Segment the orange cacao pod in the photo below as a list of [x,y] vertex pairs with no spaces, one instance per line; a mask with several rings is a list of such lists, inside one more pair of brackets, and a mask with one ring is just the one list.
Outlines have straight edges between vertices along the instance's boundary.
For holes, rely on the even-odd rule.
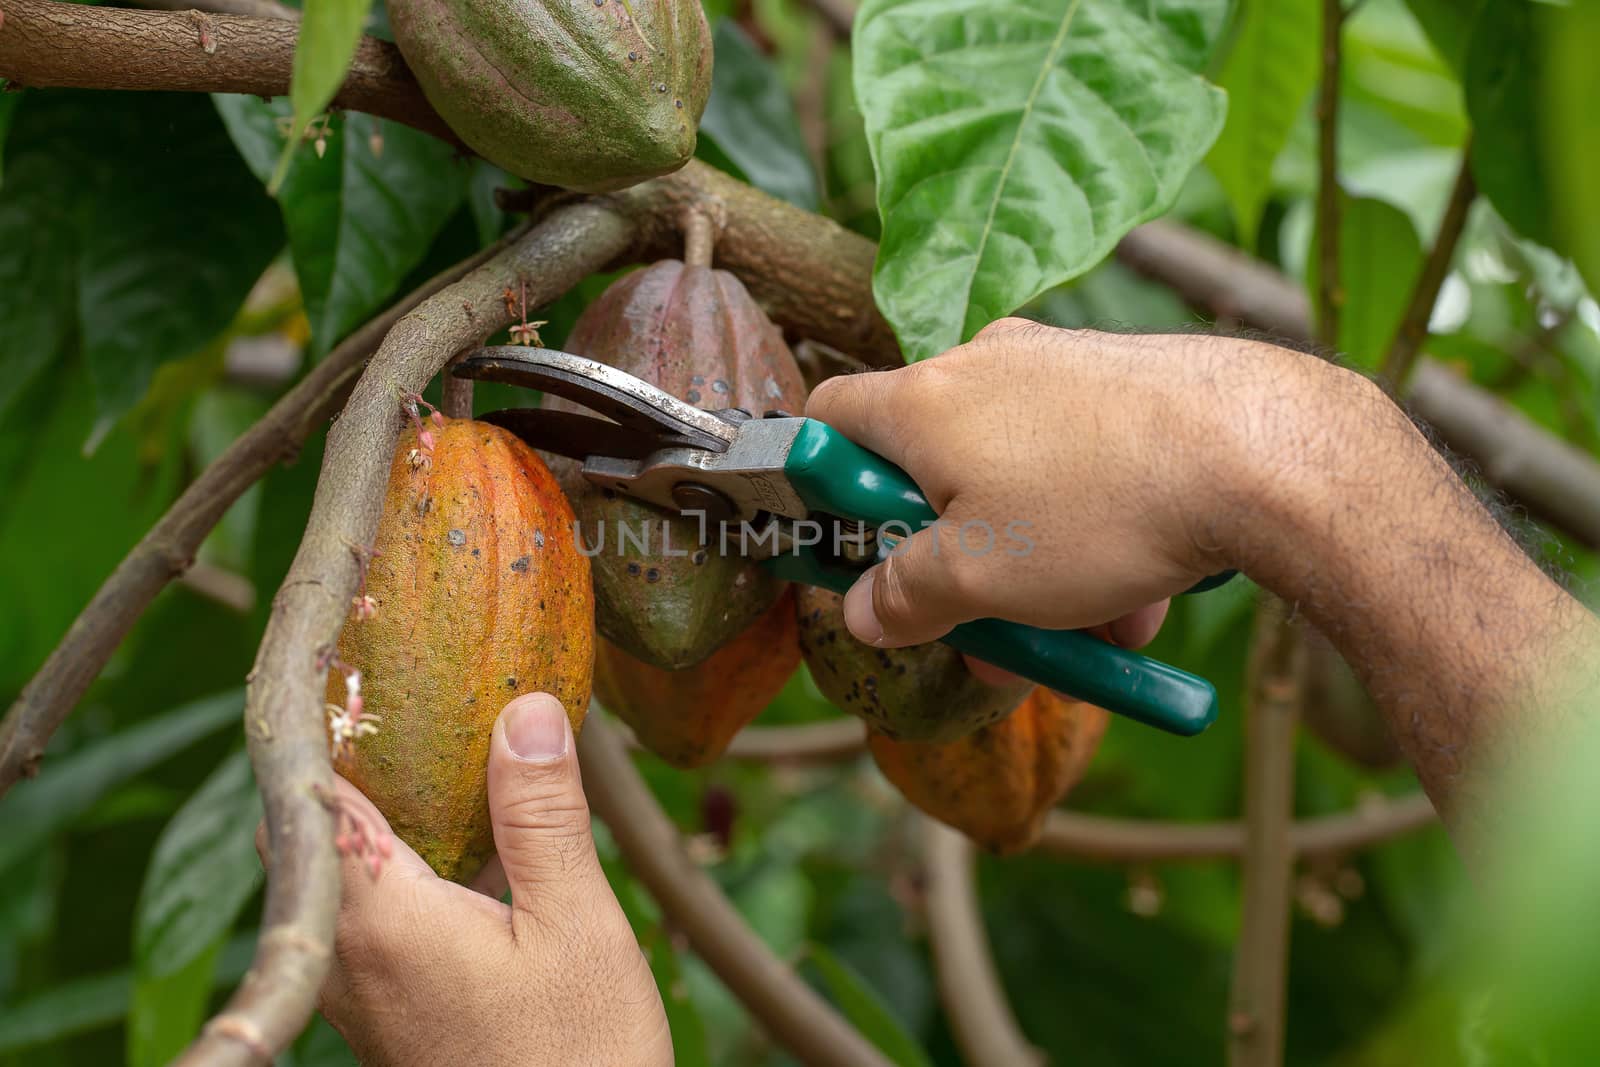
[[[677,670],[701,662],[768,611],[785,585],[753,562],[700,545],[700,523],[604,490],[584,479],[573,461],[548,457],[575,511],[593,563],[599,632],[635,658],[656,667]],[[691,404],[711,410],[740,406],[758,416],[770,409],[801,410],[805,389],[797,364],[780,334],[737,278],[727,272],[668,259],[620,278],[583,312],[566,344],[572,352],[615,366]],[[565,400],[547,398],[547,406],[574,410]]]
[[1098,707],[1064,698],[1038,687],[1015,710],[1002,719],[952,743],[900,743],[875,732],[869,735],[869,748],[879,769],[914,806],[998,854],[1022,851],[1036,841],[1048,813],[1081,777],[1106,727],[1108,714]]
[[[492,728],[503,706],[516,695],[544,690],[560,699],[576,732],[587,711],[594,654],[593,603],[589,565],[572,538],[572,513],[554,478],[536,453],[508,432],[483,422],[450,420],[432,430],[431,457],[422,456],[416,429],[403,434],[391,467],[385,504],[364,588],[375,604],[369,618],[358,600],[336,646],[342,666],[359,670],[363,715],[376,717],[376,733],[335,743],[335,768],[373,801],[399,836],[442,876],[459,881],[469,880],[494,850],[486,793],[487,760]],[[347,707],[346,679],[330,670],[328,700]]]
[[876,648],[858,641],[845,626],[840,595],[816,587],[801,587],[797,599],[800,644],[804,659],[820,692],[842,710],[861,718],[877,733],[896,740],[924,742],[953,741],[1004,717],[1028,693],[1029,683],[997,688],[980,681],[968,670],[960,654],[942,644],[934,643],[895,649]]
[[757,621],[698,665],[676,671],[664,670],[639,661],[605,640],[596,652],[595,693],[601,703],[631,727],[642,745],[669,763],[685,770],[705,765],[720,757],[736,733],[756,717],[783,687],[801,661],[791,594],[786,594]]

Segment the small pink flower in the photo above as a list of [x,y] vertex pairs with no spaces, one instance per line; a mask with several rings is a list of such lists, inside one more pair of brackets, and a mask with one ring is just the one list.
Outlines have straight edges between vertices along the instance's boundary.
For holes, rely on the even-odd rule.
[[353,612],[357,620],[367,620],[376,616],[378,606],[376,600],[369,595],[359,595],[352,598]]

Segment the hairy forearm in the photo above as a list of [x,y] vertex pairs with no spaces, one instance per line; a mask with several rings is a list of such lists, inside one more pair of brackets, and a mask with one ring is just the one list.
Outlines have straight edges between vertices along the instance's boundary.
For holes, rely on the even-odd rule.
[[1472,833],[1478,802],[1501,769],[1539,744],[1559,744],[1572,702],[1590,684],[1600,633],[1595,617],[1535,565],[1397,407],[1366,380],[1306,357],[1289,356],[1297,361],[1279,377],[1265,409],[1253,413],[1246,438],[1253,483],[1227,537],[1241,568],[1298,608],[1331,639],[1363,678],[1436,805],[1457,829]]

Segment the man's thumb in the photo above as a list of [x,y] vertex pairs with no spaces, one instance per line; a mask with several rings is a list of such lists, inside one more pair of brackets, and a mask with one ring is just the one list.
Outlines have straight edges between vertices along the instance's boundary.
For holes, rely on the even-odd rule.
[[856,638],[871,645],[894,647],[923,643],[941,638],[955,625],[981,615],[963,592],[958,570],[973,562],[962,557],[958,537],[948,536],[945,522],[922,530],[897,546],[892,555],[866,572],[846,594],[843,610],[847,627]]
[[504,708],[494,729],[488,769],[488,796],[496,847],[512,896],[514,921],[519,923],[529,916],[538,916],[542,927],[573,913],[572,906],[605,887],[590,830],[589,809],[582,789],[571,726],[561,703],[550,694],[534,693],[518,697]]

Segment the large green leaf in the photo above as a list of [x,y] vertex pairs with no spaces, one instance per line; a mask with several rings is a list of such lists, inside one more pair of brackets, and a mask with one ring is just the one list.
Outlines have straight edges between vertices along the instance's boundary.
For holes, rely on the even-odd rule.
[[764,191],[812,211],[818,204],[817,182],[790,96],[775,67],[733,19],[722,19],[714,29],[713,88],[700,124],[700,153],[710,162],[739,174]]
[[923,1050],[898,1022],[878,994],[855,972],[821,945],[813,944],[807,949],[810,961],[822,977],[828,991],[851,1024],[893,1063],[901,1067],[931,1067],[931,1062]]
[[15,115],[7,142],[7,180],[0,194],[0,403],[0,414],[32,376],[47,364],[60,364],[73,345],[81,345],[102,414],[118,416],[139,400],[161,362],[190,355],[225,328],[283,239],[270,202],[230,147],[225,131],[204,101],[185,94],[122,94],[57,91],[30,94]]
[[220,936],[185,964],[162,976],[136,972],[130,999],[126,1035],[127,1067],[160,1067],[173,1061],[194,1038],[205,1018],[218,957],[225,943]]
[[1547,15],[1541,42],[1545,48],[1544,118],[1542,148],[1549,163],[1553,212],[1568,251],[1592,293],[1600,293],[1600,217],[1596,211],[1596,191],[1600,189],[1600,124],[1595,121],[1594,106],[1600,94],[1600,5],[1590,2]]
[[270,188],[276,193],[288,171],[295,144],[300,140],[310,124],[329,104],[343,80],[353,58],[373,0],[309,0],[303,6],[303,15],[293,61],[289,98],[292,109],[292,127],[289,142],[280,151],[275,171],[269,182]]
[[254,849],[254,833],[263,813],[246,753],[241,749],[229,756],[198,789],[165,827],[151,858],[139,900],[134,929],[134,960],[139,973],[162,978],[185,966],[228,932],[241,909],[259,884],[262,869]]
[[1529,0],[1486,0],[1474,25],[1463,77],[1465,101],[1474,128],[1473,173],[1480,188],[1502,216],[1522,235],[1554,248],[1556,240],[1539,131],[1540,67],[1542,61]]
[[1170,0],[1157,6],[1135,0],[868,0],[859,11],[855,34],[855,84],[878,177],[878,206],[884,228],[873,283],[876,298],[911,360],[929,357],[966,339],[984,325],[1097,263],[1130,228],[1167,210],[1191,168],[1209,148],[1224,121],[1225,97],[1194,71],[1204,63],[1227,11],[1227,0]]
[[1321,23],[1321,0],[1246,0],[1233,42],[1218,80],[1229,99],[1226,123],[1206,162],[1218,179],[1231,205],[1243,246],[1255,248],[1261,212],[1271,184],[1272,167],[1318,78]]
[[1408,8],[1442,58],[1458,73],[1463,70],[1474,21],[1486,0],[1407,0]]
[[[1368,370],[1375,370],[1384,356],[1403,315],[1422,264],[1422,248],[1408,215],[1389,203],[1376,199],[1342,196],[1339,254],[1340,258],[1340,286],[1345,296],[1339,316],[1338,350],[1354,364]],[[1313,239],[1306,272],[1308,292],[1315,295],[1319,282],[1317,249]]]
[[[465,194],[468,166],[443,142],[398,124],[356,113],[331,120],[322,156],[309,145],[299,146],[278,195],[313,335],[313,348],[324,351],[386,304],[403,278],[418,264]],[[219,95],[212,98],[240,152],[259,176],[265,176],[284,146],[280,123],[288,105],[245,96]]]
[[238,720],[243,704],[242,692],[232,691],[191,703],[92,744],[78,752],[53,760],[39,777],[19,783],[0,801],[0,824],[8,828],[0,838],[0,873],[31,852],[57,831],[68,826],[106,793],[194,742]]
[[5,143],[16,108],[21,99],[21,91],[5,91],[0,87],[0,187],[3,187],[4,173],[4,153]]

